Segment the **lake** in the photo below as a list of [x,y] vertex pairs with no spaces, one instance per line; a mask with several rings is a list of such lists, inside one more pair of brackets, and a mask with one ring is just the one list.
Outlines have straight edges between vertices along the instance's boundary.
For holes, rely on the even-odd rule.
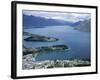
[[37,61],[48,60],[57,60],[55,59],[59,60],[74,59],[90,59],[91,54],[89,53],[91,53],[90,50],[91,52],[90,47],[91,47],[90,42],[90,32],[84,32],[76,30],[73,27],[69,26],[49,26],[42,28],[38,28],[24,29],[24,32],[28,32],[31,33],[45,36],[50,37],[54,37],[59,39],[58,41],[54,42],[31,42],[23,41],[23,44],[28,48],[35,47],[48,46],[64,44],[65,45],[69,45],[67,46],[71,49],[67,51],[62,51],[46,52],[42,52],[39,54],[38,55],[36,58]]

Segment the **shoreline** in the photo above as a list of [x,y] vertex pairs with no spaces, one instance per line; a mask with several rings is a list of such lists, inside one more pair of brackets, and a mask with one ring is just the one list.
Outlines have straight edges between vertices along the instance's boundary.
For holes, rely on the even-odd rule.
[[87,60],[81,60],[77,59],[69,60],[65,59],[67,60],[51,60],[37,61],[35,60],[35,56],[32,54],[28,54],[23,56],[22,68],[23,70],[36,69],[42,69],[55,68],[61,68],[74,67],[81,67],[90,66],[91,65],[91,61]]
[[52,46],[46,46],[34,48],[25,48],[25,47],[24,45],[23,51],[23,55],[32,54],[36,54],[41,52],[45,52],[58,51],[66,51],[64,50],[68,51],[69,49],[69,47],[65,45],[54,45]]
[[[35,58],[36,58],[39,53],[40,55],[40,52],[44,52],[57,51],[66,51],[64,50],[68,51],[70,49],[69,46],[69,45],[62,44],[60,45],[45,46],[34,48],[27,48],[27,47],[23,45],[23,51],[22,64],[22,68],[23,70],[36,69],[41,69],[56,68],[60,68],[75,67],[84,67],[91,66],[91,61],[87,59],[87,60],[83,59],[79,60],[81,59],[75,59],[69,60],[71,59],[61,60],[50,60],[38,61],[37,62]],[[60,40],[56,38],[43,36],[29,33],[28,32],[24,32],[23,35],[29,36],[28,38],[24,39],[25,41],[34,42],[32,41],[37,42],[35,41],[42,42],[54,42]]]
[[40,35],[34,34],[27,32],[23,32],[24,37],[25,35],[30,37],[23,39],[26,41],[30,41],[43,42],[54,42],[60,40],[58,38],[50,37]]

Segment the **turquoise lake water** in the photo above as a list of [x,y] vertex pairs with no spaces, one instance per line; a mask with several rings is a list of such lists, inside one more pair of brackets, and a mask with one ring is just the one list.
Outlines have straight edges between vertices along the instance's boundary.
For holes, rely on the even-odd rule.
[[50,37],[54,37],[59,39],[58,41],[54,42],[31,42],[23,41],[23,44],[28,48],[34,47],[32,48],[44,46],[61,45],[59,44],[69,45],[67,46],[71,49],[67,51],[61,51],[47,52],[43,52],[40,54],[38,54],[38,56],[36,58],[37,61],[48,60],[58,60],[56,59],[60,60],[73,59],[90,59],[91,54],[89,53],[91,53],[90,50],[91,52],[90,48],[91,44],[90,46],[90,32],[84,32],[76,30],[73,27],[69,26],[47,26],[49,27],[39,28],[34,28],[28,29],[24,29],[25,32],[27,32],[31,33],[45,36]]

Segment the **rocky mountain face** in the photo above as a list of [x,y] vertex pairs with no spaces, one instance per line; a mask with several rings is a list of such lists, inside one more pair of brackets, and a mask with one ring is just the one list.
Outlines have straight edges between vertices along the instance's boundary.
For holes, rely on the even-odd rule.
[[76,27],[74,28],[81,31],[90,32],[91,28],[91,20],[89,19],[87,20],[81,21],[79,25]]

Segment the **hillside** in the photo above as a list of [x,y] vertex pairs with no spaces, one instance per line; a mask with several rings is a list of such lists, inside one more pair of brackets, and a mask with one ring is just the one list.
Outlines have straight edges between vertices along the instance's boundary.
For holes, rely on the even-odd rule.
[[31,16],[27,15],[23,15],[23,24],[24,28],[31,28],[36,27],[36,28],[50,26],[62,25],[66,25],[75,26],[79,24],[79,22],[74,23],[66,21],[54,19],[49,19],[42,17],[35,16],[29,15]]
[[79,25],[76,27],[74,28],[80,31],[90,32],[91,28],[91,20],[89,19],[87,20],[81,21]]

